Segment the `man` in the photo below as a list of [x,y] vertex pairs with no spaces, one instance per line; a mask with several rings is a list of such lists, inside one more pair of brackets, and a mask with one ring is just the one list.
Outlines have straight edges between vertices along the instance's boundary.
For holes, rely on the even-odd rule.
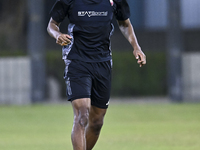
[[[137,41],[133,28],[129,19],[130,13],[128,3],[124,0],[57,0],[51,11],[51,17],[47,29],[49,34],[56,39],[56,43],[63,46],[63,58],[66,65],[64,78],[66,82],[68,100],[71,101],[74,113],[74,122],[71,137],[74,150],[91,150],[94,146],[99,136],[105,114],[109,104],[111,81],[111,76],[112,62],[110,44],[110,37],[112,34],[114,28],[111,22],[114,14],[118,21],[119,27],[121,31],[133,47],[133,54],[141,68],[146,62],[146,56],[142,51]],[[60,33],[59,26],[66,16],[67,16],[70,22],[68,26],[68,34]]]

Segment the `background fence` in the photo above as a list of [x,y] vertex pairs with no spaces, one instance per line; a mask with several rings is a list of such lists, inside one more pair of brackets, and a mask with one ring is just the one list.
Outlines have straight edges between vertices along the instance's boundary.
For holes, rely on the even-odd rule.
[[31,102],[30,96],[31,92],[31,81],[30,58],[26,57],[13,57],[1,58],[0,56],[0,104],[19,104],[17,105],[24,104],[30,104]]

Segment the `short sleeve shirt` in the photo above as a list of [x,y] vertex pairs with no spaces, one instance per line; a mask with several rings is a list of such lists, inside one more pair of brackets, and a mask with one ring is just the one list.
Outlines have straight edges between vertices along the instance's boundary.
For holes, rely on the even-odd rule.
[[111,59],[111,51],[110,38],[113,32],[114,28],[112,24],[112,19],[114,15],[117,20],[125,20],[130,17],[130,13],[129,6],[126,0],[68,0],[57,0],[50,12],[51,17],[57,22],[61,23],[67,16],[70,22],[68,26],[68,33],[72,38],[71,44],[63,47],[63,59],[76,59],[87,62],[98,62],[107,61]]

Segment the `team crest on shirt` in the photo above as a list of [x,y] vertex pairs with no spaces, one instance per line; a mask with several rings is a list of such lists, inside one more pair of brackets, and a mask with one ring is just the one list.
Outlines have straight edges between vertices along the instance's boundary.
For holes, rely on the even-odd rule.
[[110,0],[111,6],[113,6],[114,2],[113,4],[113,0]]

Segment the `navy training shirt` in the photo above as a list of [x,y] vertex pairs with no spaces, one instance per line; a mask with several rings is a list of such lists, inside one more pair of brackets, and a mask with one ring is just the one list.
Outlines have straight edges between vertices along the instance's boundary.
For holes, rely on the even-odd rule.
[[56,22],[61,23],[67,16],[70,22],[68,26],[68,33],[72,38],[71,43],[68,45],[63,47],[63,59],[67,59],[72,60],[74,59],[79,60],[86,62],[100,62],[107,61],[111,59],[111,49],[110,38],[114,30],[114,27],[111,22],[114,14],[117,20],[127,20],[130,16],[130,12],[128,4],[126,0],[113,0],[114,3],[112,3],[112,0],[57,0],[52,9],[50,13],[51,16]]

